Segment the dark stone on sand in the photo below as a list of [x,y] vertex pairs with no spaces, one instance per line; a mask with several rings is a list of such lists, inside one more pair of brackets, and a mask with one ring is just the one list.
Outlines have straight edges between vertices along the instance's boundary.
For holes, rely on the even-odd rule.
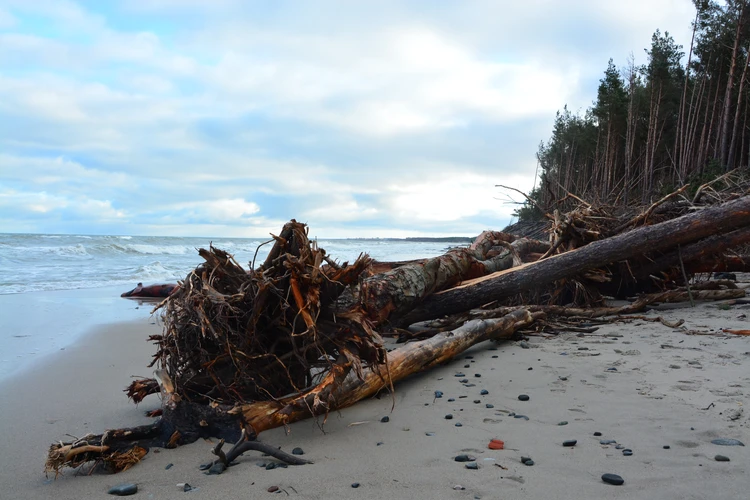
[[617,370],[617,368],[613,367],[609,367],[611,368],[607,368],[607,372],[608,371],[616,372]]
[[498,355],[493,355],[490,357],[494,358],[498,358]]
[[138,489],[137,485],[133,483],[125,483],[113,487],[108,490],[108,494],[118,496],[125,496],[132,495],[136,493]]
[[355,489],[360,487],[360,483],[356,482],[354,483],[352,483],[351,486],[352,488],[356,488]]
[[477,373],[475,373],[474,376],[476,378],[480,378],[481,376],[481,374]]
[[489,391],[485,389],[484,389],[480,391],[480,395],[485,395],[489,394]]
[[460,373],[458,373],[453,376],[458,377],[465,377],[465,374],[458,372]]
[[453,415],[451,414],[446,414],[444,418],[447,420],[449,420],[453,419]]
[[384,423],[386,423],[390,421],[390,420],[389,416],[385,416],[381,418],[381,422]]
[[562,421],[558,423],[558,426],[561,426],[568,425],[568,421]]
[[475,387],[476,385],[477,384],[466,383],[468,384],[463,384],[464,386],[468,388],[469,387]]
[[724,446],[746,446],[742,442],[736,439],[722,438],[718,438],[711,441],[712,444]]
[[435,398],[442,398],[443,396],[443,392],[438,390],[437,389],[434,393]]
[[621,476],[614,474],[610,473],[606,473],[602,475],[602,480],[606,483],[614,485],[620,485],[624,484],[624,480]]
[[486,407],[486,408],[490,409],[494,408],[494,405],[493,404],[489,404],[489,403],[485,405]]
[[581,351],[586,351],[590,349],[587,347],[579,347],[578,350]]
[[524,415],[516,414],[515,413],[514,418],[519,419],[523,419],[528,421],[529,419],[529,417]]
[[670,445],[665,445],[664,444],[663,449],[667,450],[671,448]]
[[433,432],[426,432],[425,435],[428,436],[435,436],[435,433]]
[[213,462],[209,462],[199,465],[199,470],[200,470],[204,471],[209,469],[213,464]]
[[277,466],[278,465],[274,462],[270,462],[266,464],[265,469],[268,470],[272,470],[276,468]]
[[529,371],[533,370],[533,367],[529,367],[528,370]]
[[563,442],[563,446],[566,447],[572,447],[576,445],[577,444],[577,440],[567,440]]
[[482,401],[478,399],[476,400],[472,401],[476,404],[482,403],[480,402]]
[[533,460],[529,457],[523,456],[519,459],[522,461],[520,462],[524,464],[528,461],[530,461]]
[[521,341],[520,343],[519,341],[519,346],[524,349],[529,349],[530,346],[529,345],[526,341]]
[[522,394],[518,396],[518,400],[523,401],[529,401],[530,399],[530,397],[529,396],[525,394]]
[[596,433],[595,431],[593,435],[596,437],[602,436],[602,433],[597,431]]
[[466,469],[474,470],[478,470],[479,468],[479,464],[478,466],[477,462],[467,462],[465,466]]
[[630,449],[625,449],[621,451],[624,456],[631,456],[633,455],[633,451]]
[[737,277],[735,273],[725,272],[716,272],[718,273],[714,273],[714,279],[721,280],[726,280],[737,281]]
[[170,463],[165,466],[165,470],[168,470],[174,466],[174,464],[172,463]]
[[621,450],[625,448],[624,445],[620,444],[617,444],[615,447],[616,449]]
[[462,427],[462,424],[459,422],[458,422],[454,425],[457,427]]
[[446,401],[450,402],[454,402],[455,400],[455,398],[450,398]]
[[462,379],[458,381],[461,383],[468,383],[468,379]]
[[273,493],[278,491],[279,489],[279,487],[275,485],[274,486],[270,486],[267,490],[268,492]]
[[616,444],[616,440],[610,439],[604,439],[600,440],[600,442],[601,445],[605,445]]
[[471,355],[467,355],[466,354],[465,359],[473,359],[473,356]]
[[194,489],[189,483],[185,483],[183,486],[183,492],[188,492],[193,490]]
[[730,460],[729,458],[723,455],[716,454],[718,455],[715,456],[715,460],[721,462],[729,462]]
[[[210,475],[218,475],[222,473],[226,470],[226,466],[224,463],[220,462],[216,462],[208,469],[207,474]],[[268,469],[268,466],[265,468]]]
[[476,458],[470,455],[466,454],[462,454],[457,456],[454,458],[454,461],[459,462],[471,462],[476,460]]
[[565,376],[558,376],[559,380],[563,381],[567,381],[569,379]]
[[304,455],[304,451],[300,447],[296,447],[292,450],[292,454],[295,455]]
[[533,466],[535,464],[533,460],[530,459],[525,462],[522,463],[527,466]]
[[384,444],[384,442],[378,442],[377,441],[376,446],[380,446]]
[[465,366],[464,364],[464,368],[469,368],[470,366],[470,364],[466,364]]

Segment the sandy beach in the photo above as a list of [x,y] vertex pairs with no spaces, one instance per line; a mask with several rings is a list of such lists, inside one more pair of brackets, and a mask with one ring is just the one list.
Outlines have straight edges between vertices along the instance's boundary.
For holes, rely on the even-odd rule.
[[[140,464],[118,475],[77,475],[72,469],[56,479],[44,477],[43,468],[48,444],[58,439],[150,422],[143,412],[159,407],[158,396],[150,396],[138,407],[129,402],[122,391],[133,375],[150,376],[147,364],[154,349],[144,339],[162,329],[151,316],[96,328],[68,347],[0,385],[0,421],[3,425],[0,480],[1,498],[106,498],[109,487],[131,481],[139,486],[135,498],[261,498],[276,495],[304,498],[400,498],[419,499],[526,498],[571,499],[575,498],[716,499],[744,498],[750,485],[750,446],[720,446],[710,442],[717,438],[737,439],[750,445],[750,412],[746,410],[750,388],[750,338],[722,333],[721,328],[748,329],[750,306],[703,303],[692,309],[687,303],[661,307],[646,316],[686,320],[681,330],[641,320],[602,326],[596,333],[529,338],[527,342],[482,343],[441,368],[413,377],[397,386],[395,398],[370,399],[329,415],[323,429],[313,419],[293,424],[287,436],[282,428],[264,433],[260,439],[289,451],[299,446],[315,464],[268,470],[257,465],[271,460],[249,453],[221,476],[205,476],[197,467],[212,458],[209,442],[201,441],[173,450],[152,449]],[[461,453],[475,456],[479,470],[470,470],[453,458]],[[603,473],[616,473],[626,480],[623,486],[606,485],[600,478]],[[486,445],[493,437],[505,441],[505,450],[489,450]],[[522,465],[521,456],[532,457],[534,466]],[[185,493],[179,483],[188,483],[196,489]],[[563,447],[564,440],[578,440],[574,447]],[[717,453],[730,458],[728,462],[715,461]],[[634,452],[626,457],[617,444]],[[529,401],[518,401],[521,394],[529,395]],[[276,485],[280,493],[267,492]],[[616,440],[605,446],[600,440]]]

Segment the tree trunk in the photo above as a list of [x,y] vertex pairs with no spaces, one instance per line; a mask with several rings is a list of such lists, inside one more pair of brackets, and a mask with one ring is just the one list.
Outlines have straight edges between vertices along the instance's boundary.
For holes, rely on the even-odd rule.
[[734,84],[734,76],[736,67],[744,15],[744,6],[742,6],[738,15],[736,31],[731,60],[724,98],[722,115],[720,155],[721,160],[727,171],[730,170],[728,163],[729,120],[732,98],[732,91]]
[[562,279],[571,277],[587,270],[652,252],[673,249],[678,245],[690,243],[711,235],[729,231],[750,225],[750,195],[736,200],[658,224],[639,228],[604,240],[593,242],[581,248],[474,280],[458,287],[430,296],[418,307],[402,318],[394,318],[401,326],[463,311]]

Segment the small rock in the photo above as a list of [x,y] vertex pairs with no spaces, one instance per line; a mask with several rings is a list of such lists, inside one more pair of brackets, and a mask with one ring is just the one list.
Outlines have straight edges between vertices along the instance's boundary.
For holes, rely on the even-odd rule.
[[279,487],[277,486],[270,486],[267,490],[267,491],[272,493],[278,491],[279,489]]
[[533,367],[530,367],[526,370],[530,371],[533,370]]
[[579,347],[578,350],[581,351],[586,351],[590,349],[587,347]]
[[624,484],[624,479],[620,476],[615,474],[607,473],[602,475],[602,480],[606,483],[614,485],[620,485]]
[[467,462],[465,466],[466,469],[474,470],[478,470],[479,468],[479,466],[477,462]]
[[406,432],[410,431],[410,428],[409,427],[405,427],[401,429],[404,431],[408,431]]
[[459,422],[458,421],[455,425],[455,427],[462,427],[462,424]]
[[295,455],[304,455],[304,451],[300,447],[296,447],[292,450],[292,454]]
[[458,378],[465,377],[465,375],[466,374],[458,372],[460,373],[455,374],[454,376]]
[[561,426],[568,425],[568,421],[562,421],[557,424],[559,426]]
[[617,444],[615,447],[615,449],[621,450],[625,448],[624,445],[620,444]]
[[172,463],[170,463],[165,466],[165,470],[168,470],[174,466],[174,464]]
[[481,376],[481,374],[479,373],[475,373],[474,376],[476,378],[480,378]]
[[523,419],[527,421],[529,420],[529,417],[524,415],[516,414],[515,413],[514,418],[519,419]]
[[434,395],[436,399],[444,397],[443,396],[443,392],[438,390],[437,389],[434,393]]
[[721,462],[729,462],[730,460],[729,458],[723,455],[716,454],[718,455],[715,456],[715,460]]
[[475,387],[476,385],[477,384],[468,383],[467,384],[463,384],[464,386],[468,388],[471,387]]
[[277,466],[277,464],[273,462],[270,462],[265,465],[265,469],[268,470],[272,470],[276,468]]
[[457,491],[459,491],[466,490],[464,489],[466,488],[461,485],[454,485],[453,489]]
[[569,379],[565,376],[558,376],[559,380],[563,381],[567,381]]
[[486,408],[490,409],[494,408],[494,405],[493,404],[489,404],[489,403],[485,405],[486,407]]
[[522,394],[518,396],[518,400],[523,401],[529,401],[530,399],[530,397],[529,396],[525,394]]
[[624,456],[631,456],[633,455],[633,451],[630,449],[625,449],[621,451]]
[[596,433],[595,431],[593,435],[596,437],[602,436],[602,433],[597,431]]
[[473,359],[473,356],[471,355],[467,355],[466,354],[465,359]]
[[446,401],[450,402],[454,402],[455,400],[455,398],[450,398]]
[[455,457],[454,456],[454,461],[459,462],[467,462],[476,461],[476,458],[470,455],[466,454],[462,454]]
[[600,442],[601,445],[605,445],[616,444],[616,440],[610,439],[604,439],[600,440]]
[[382,442],[378,442],[377,441],[376,446],[380,446],[384,444],[384,442],[380,441]]
[[390,421],[390,420],[389,416],[383,416],[380,421],[383,423],[386,423]]
[[435,436],[435,433],[433,432],[426,432],[425,435],[428,436]]
[[485,389],[484,389],[480,391],[480,395],[488,395],[489,393],[489,391]]
[[474,404],[480,404],[481,402],[481,400],[474,400],[474,402],[473,400]]
[[680,369],[681,367],[680,365],[672,364],[668,366],[670,367],[668,368],[675,369]]
[[577,444],[577,440],[567,440],[563,442],[563,446],[566,447],[572,447],[576,445]]
[[446,414],[444,418],[447,420],[449,420],[453,419],[453,415],[451,414]]
[[528,349],[530,348],[529,344],[525,341],[521,341],[520,343],[519,341],[519,346],[524,349]]
[[526,462],[531,461],[533,460],[530,457],[522,456],[520,460],[521,460],[521,463],[526,464]]
[[488,448],[494,450],[500,450],[504,449],[504,441],[497,439],[491,439],[491,440],[488,445]]
[[530,459],[525,462],[523,462],[524,465],[529,466],[533,466],[535,464],[533,460]]
[[356,488],[355,489],[360,487],[360,483],[356,482],[354,483],[352,483],[351,486],[352,488]]
[[498,355],[492,355],[494,356],[490,356],[493,358],[498,358]]
[[616,372],[617,370],[617,368],[613,367],[609,367],[611,368],[607,368],[607,372],[608,371]]
[[461,383],[468,383],[468,379],[462,379],[458,381]]
[[736,439],[720,438],[718,438],[711,441],[712,444],[726,446],[746,446],[742,442]]
[[137,484],[131,483],[125,483],[113,487],[108,490],[108,494],[118,496],[126,496],[135,494],[138,490]]
[[204,463],[199,466],[199,470],[205,471],[206,470],[210,469],[213,464],[213,462],[206,462],[208,463]]
[[465,366],[464,364],[464,368],[469,368],[470,366],[470,364],[466,364]]
[[665,445],[664,444],[663,449],[667,450],[671,448],[670,445]]
[[[221,462],[216,462],[208,469],[207,474],[212,475],[217,475],[222,473],[226,470],[226,466]],[[268,469],[268,465],[266,468]]]

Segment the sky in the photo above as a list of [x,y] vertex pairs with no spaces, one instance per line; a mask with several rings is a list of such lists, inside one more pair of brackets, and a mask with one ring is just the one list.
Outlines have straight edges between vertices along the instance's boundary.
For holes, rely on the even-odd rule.
[[265,237],[293,218],[309,224],[311,236],[328,238],[472,235],[506,226],[520,196],[496,187],[500,183],[528,192],[534,185],[538,144],[550,138],[555,112],[565,107],[582,112],[591,105],[609,59],[624,68],[631,53],[641,65],[654,30],[667,31],[688,50],[694,11],[691,0],[485,0],[317,1],[185,0],[0,0],[0,232],[237,237]]

